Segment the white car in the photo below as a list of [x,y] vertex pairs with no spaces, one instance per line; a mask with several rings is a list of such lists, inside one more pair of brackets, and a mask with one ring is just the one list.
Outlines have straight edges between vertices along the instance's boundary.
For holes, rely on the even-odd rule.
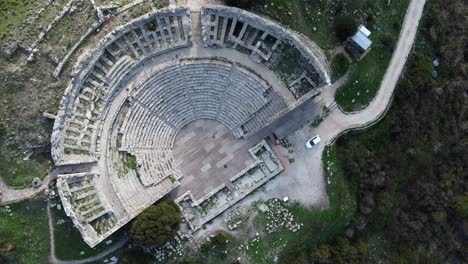
[[319,135],[317,135],[313,137],[307,141],[305,145],[306,145],[306,147],[310,149],[311,148],[312,148],[316,145],[321,141],[321,139]]

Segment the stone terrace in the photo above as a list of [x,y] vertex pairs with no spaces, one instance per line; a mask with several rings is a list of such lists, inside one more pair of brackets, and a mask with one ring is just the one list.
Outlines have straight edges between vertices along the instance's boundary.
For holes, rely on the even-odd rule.
[[[84,55],[75,67],[72,80],[62,98],[52,136],[52,156],[56,165],[67,165],[79,168],[86,172],[65,174],[58,176],[57,187],[66,211],[82,234],[86,243],[93,247],[170,192],[190,198],[203,212],[193,231],[281,172],[283,167],[264,140],[253,136],[268,127],[282,125],[274,122],[318,94],[329,82],[328,66],[322,53],[301,42],[297,34],[271,21],[238,9],[219,6],[206,6],[199,12],[191,13],[187,7],[172,7],[144,15],[110,33],[92,50]],[[298,62],[294,65],[284,64],[289,56]],[[217,207],[210,207],[215,200],[220,202]],[[202,148],[196,149],[197,141]]]

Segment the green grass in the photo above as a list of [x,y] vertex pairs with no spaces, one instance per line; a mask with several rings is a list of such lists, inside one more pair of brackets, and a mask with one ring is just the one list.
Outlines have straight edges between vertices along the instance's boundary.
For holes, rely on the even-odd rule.
[[31,1],[25,0],[21,1],[15,0],[0,0],[0,17],[3,19],[0,19],[0,36],[8,32],[9,29],[18,27],[27,16],[29,10],[33,9],[36,5],[33,3],[36,1],[29,0]]
[[[52,162],[48,159],[41,157],[34,158],[34,154],[29,160],[24,160],[16,155],[12,152],[7,151],[2,147],[0,142],[0,149],[2,153],[0,153],[0,176],[4,181],[8,185],[12,187],[21,188],[31,186],[32,180],[36,177],[42,178],[52,166]],[[13,154],[11,155],[5,155],[5,153]]]
[[[0,0],[0,24],[0,38],[3,38],[7,36],[14,38],[22,38],[32,34],[36,39],[36,34],[39,34],[40,31],[37,25],[41,24],[45,29],[48,25],[62,9],[66,2],[63,0],[58,0],[49,6],[48,1],[20,0]],[[42,9],[43,7],[44,9],[39,16],[35,20],[38,11]]]
[[7,212],[6,206],[0,206],[0,238],[14,245],[14,250],[7,263],[35,264],[40,263],[48,263],[48,258],[50,250],[48,223],[46,208],[47,204],[41,199],[29,200],[14,204],[9,205],[11,212]]
[[[62,260],[83,259],[96,255],[110,247],[125,236],[126,236],[126,227],[122,228],[94,248],[90,248],[84,241],[79,231],[74,226],[72,220],[64,214],[63,205],[60,211],[56,207],[52,208],[52,214],[54,229],[55,243],[56,257]],[[105,242],[110,239],[114,242],[110,245],[106,245]],[[59,225],[57,223],[61,219],[66,221]],[[53,203],[58,203],[60,199],[56,198]],[[81,254],[82,251],[85,254]]]
[[[283,24],[287,25],[293,29],[306,35],[324,49],[333,49],[338,43],[338,41],[332,32],[332,27],[330,23],[330,16],[326,13],[324,11],[329,9],[330,4],[323,0],[319,1],[295,0],[297,1],[283,0],[264,0],[265,4],[259,11],[264,14],[273,18]],[[318,10],[322,10],[320,14],[318,14]]]
[[347,83],[337,91],[336,100],[344,111],[355,111],[366,107],[374,98],[389,62],[398,37],[409,0],[393,1],[388,5],[388,0],[343,0],[337,1],[319,0],[315,1],[299,0],[295,1],[285,0],[265,0],[265,4],[256,10],[275,19],[297,31],[303,33],[325,50],[330,50],[340,44],[334,33],[333,22],[335,17],[341,15],[349,15],[367,26],[372,32],[370,38],[373,42],[370,51],[363,60],[355,62],[351,65],[349,79]]
[[349,69],[350,63],[346,56],[345,55],[340,53],[341,54],[337,54],[332,60],[331,63],[331,67],[332,81],[335,81],[346,74],[347,70]]

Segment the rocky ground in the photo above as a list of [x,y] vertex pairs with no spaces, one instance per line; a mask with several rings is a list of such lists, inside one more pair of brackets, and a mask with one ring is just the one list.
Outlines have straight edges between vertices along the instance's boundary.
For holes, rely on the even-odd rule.
[[[16,5],[7,1],[0,4],[0,14],[8,18],[0,23],[0,161],[0,175],[6,183],[15,187],[24,187],[29,185],[34,177],[43,177],[51,167],[50,150],[50,135],[53,121],[44,117],[43,112],[55,114],[57,110],[61,96],[70,79],[70,73],[76,59],[83,49],[89,49],[105,35],[116,27],[136,17],[153,9],[152,2],[146,1],[118,14],[113,15],[104,25],[91,34],[73,54],[58,78],[53,78],[53,72],[69,50],[98,19],[96,11],[89,1],[78,0],[64,1],[25,1]],[[69,2],[71,8],[50,30],[39,44],[33,61],[28,61],[31,46],[62,11]],[[118,6],[123,6],[131,1],[111,1]]]

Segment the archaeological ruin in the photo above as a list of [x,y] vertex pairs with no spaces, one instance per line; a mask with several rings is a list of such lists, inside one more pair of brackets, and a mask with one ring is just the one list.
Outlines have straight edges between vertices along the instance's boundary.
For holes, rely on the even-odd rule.
[[[146,14],[112,31],[94,47],[82,54],[74,68],[73,77],[62,98],[52,134],[52,155],[55,165],[70,169],[57,177],[57,187],[65,212],[72,220],[89,246],[95,246],[164,196],[172,195],[180,206],[186,227],[183,232],[191,234],[274,177],[281,177],[283,166],[271,146],[274,136],[280,139],[319,114],[324,105],[320,98],[322,91],[330,85],[330,71],[325,55],[311,40],[275,22],[240,9],[225,6],[207,5],[198,10],[180,6],[173,6]],[[313,109],[301,118],[288,118],[306,107]]]

